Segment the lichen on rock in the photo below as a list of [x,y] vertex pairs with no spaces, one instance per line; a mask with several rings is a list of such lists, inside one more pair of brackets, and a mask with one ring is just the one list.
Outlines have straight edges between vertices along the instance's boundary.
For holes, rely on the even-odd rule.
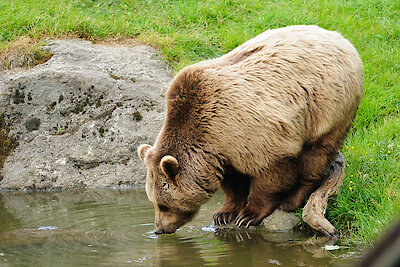
[[3,178],[3,176],[1,170],[7,157],[11,154],[12,150],[17,146],[17,142],[14,140],[10,138],[8,134],[9,130],[8,126],[7,126],[4,118],[4,114],[0,114],[0,182]]

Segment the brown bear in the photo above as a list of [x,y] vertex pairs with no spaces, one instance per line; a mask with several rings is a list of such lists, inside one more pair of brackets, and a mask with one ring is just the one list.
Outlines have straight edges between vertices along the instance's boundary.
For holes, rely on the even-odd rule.
[[225,204],[213,215],[216,225],[226,224],[233,221],[239,226],[258,225],[278,207],[289,212],[300,206],[303,202],[321,183],[336,157],[354,117],[363,94],[362,63],[354,46],[338,33],[326,30],[316,26],[290,26],[284,28],[269,30],[246,42],[227,54],[215,59],[205,61],[186,67],[178,73],[170,85],[166,95],[167,109],[165,122],[154,145],[141,145],[138,149],[138,154],[147,167],[146,192],[155,209],[155,233],[174,233],[176,229],[192,219],[202,205],[221,187],[226,195]]

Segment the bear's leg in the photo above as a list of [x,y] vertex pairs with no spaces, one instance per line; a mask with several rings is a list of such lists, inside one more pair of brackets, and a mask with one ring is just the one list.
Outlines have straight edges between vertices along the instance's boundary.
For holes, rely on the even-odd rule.
[[262,183],[262,179],[253,179],[253,187],[247,206],[241,210],[236,219],[235,224],[240,227],[241,226],[252,226],[259,225],[265,217],[269,216],[279,205],[279,202],[276,194],[271,194],[265,193],[269,191],[265,183]]
[[246,206],[250,188],[250,181],[249,176],[243,175],[236,171],[232,168],[228,168],[221,183],[221,187],[225,194],[225,201],[222,207],[215,212],[213,218],[216,225],[222,225],[227,224],[234,220],[242,209]]
[[244,226],[257,225],[261,223],[263,219],[271,214],[279,206],[282,193],[291,189],[298,179],[297,177],[298,173],[297,168],[298,163],[296,158],[291,157],[283,158],[283,159],[261,172],[261,174],[252,179],[252,189],[247,206],[242,210],[240,212],[235,221],[236,226]]
[[239,226],[244,226],[257,225],[261,223],[264,218],[268,216],[279,206],[282,192],[285,192],[291,189],[296,182],[298,173],[297,170],[297,159],[289,157],[283,159],[267,169],[261,172],[260,176],[254,177],[252,180],[252,189],[247,206],[240,212],[235,221],[235,224]]
[[305,145],[299,159],[299,168],[301,172],[300,179],[300,183],[297,189],[281,203],[280,209],[287,211],[293,211],[304,203],[306,198],[317,188],[320,186],[323,180],[327,175],[332,164],[336,158],[347,131],[332,131],[321,138],[319,141],[312,144]]
[[285,199],[282,202],[279,208],[284,211],[289,212],[295,211],[296,208],[301,207],[307,197],[320,185],[322,180],[317,180],[319,181],[303,181],[294,192]]

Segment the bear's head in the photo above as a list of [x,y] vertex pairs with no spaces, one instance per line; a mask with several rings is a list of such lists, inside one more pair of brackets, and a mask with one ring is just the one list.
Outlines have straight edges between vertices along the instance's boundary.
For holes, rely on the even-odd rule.
[[[138,154],[140,158],[145,164],[147,168],[146,185],[146,193],[155,210],[155,234],[169,233],[173,233],[181,226],[193,219],[199,210],[201,205],[207,201],[211,197],[210,193],[203,190],[198,190],[192,179],[187,179],[188,176],[195,176],[195,174],[188,172],[186,166],[181,166],[176,157],[169,155],[160,155],[154,147],[145,144],[138,147]],[[214,192],[218,188],[213,188]]]

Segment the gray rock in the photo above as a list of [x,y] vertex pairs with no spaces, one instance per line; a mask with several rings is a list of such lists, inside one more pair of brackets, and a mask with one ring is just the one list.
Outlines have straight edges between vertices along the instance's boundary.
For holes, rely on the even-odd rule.
[[276,209],[271,215],[267,217],[263,220],[263,224],[266,229],[270,231],[287,231],[291,230],[300,223],[301,220],[294,213],[290,213],[282,211],[283,210]]
[[164,94],[171,79],[170,74],[155,50],[147,46],[127,47],[109,47],[79,40],[58,40],[49,42],[45,48],[55,54],[49,61],[32,69],[20,72],[0,72],[0,111],[10,129],[9,135],[18,141],[19,145],[7,159],[2,170],[4,179],[0,181],[0,189],[60,189],[82,187],[102,187],[143,184],[145,176],[145,168],[137,157],[136,148],[143,143],[153,143],[162,125],[165,113]]

